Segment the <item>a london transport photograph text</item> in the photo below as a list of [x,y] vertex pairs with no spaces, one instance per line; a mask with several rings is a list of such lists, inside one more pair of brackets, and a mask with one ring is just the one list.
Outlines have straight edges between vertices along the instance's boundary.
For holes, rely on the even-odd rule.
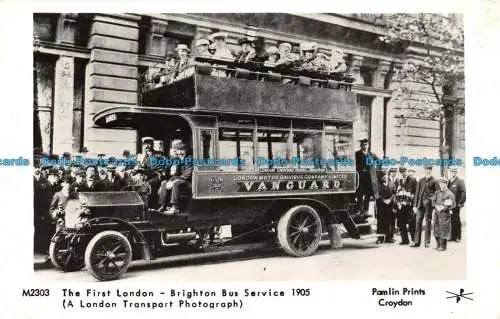
[[433,163],[451,163],[465,156],[464,51],[463,15],[457,14],[207,13],[112,14],[108,13],[34,13],[33,18],[33,100],[34,266],[36,279],[51,281],[165,280],[186,281],[379,280],[465,280],[466,203],[465,164],[457,165],[369,165],[393,158],[413,159],[406,163],[426,163],[425,159],[439,159]]

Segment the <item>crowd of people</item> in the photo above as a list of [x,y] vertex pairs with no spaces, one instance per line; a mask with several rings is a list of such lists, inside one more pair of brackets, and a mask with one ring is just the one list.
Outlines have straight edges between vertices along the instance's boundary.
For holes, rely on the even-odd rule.
[[[169,154],[163,154],[162,149],[154,148],[153,139],[145,141],[145,152],[133,157],[127,149],[123,153],[123,158],[119,159],[112,157],[106,159],[106,165],[96,164],[83,164],[73,161],[70,153],[65,153],[61,156],[52,156],[53,161],[36,161],[34,169],[34,218],[35,234],[34,238],[35,252],[43,254],[47,252],[51,237],[64,222],[64,212],[69,199],[75,198],[79,192],[131,191],[137,191],[141,196],[147,208],[157,209],[160,213],[170,215],[178,214],[182,195],[189,192],[193,167],[181,160],[186,156],[189,149],[182,140],[173,140]],[[69,165],[51,165],[61,159],[66,159],[72,163]],[[164,163],[167,156],[174,165],[157,165],[154,163]],[[104,159],[105,154],[98,154],[99,158]]]
[[[196,51],[192,56],[189,47],[185,44],[178,44],[174,52],[168,52],[161,72],[154,73],[152,77],[154,83],[159,86],[169,84],[176,80],[191,76],[194,72],[192,66],[196,64],[195,60],[198,56],[204,60],[214,59],[213,64],[217,67],[217,61],[231,62],[237,65],[251,64],[263,66],[284,73],[293,68],[311,72],[322,72],[328,74],[341,74],[347,71],[343,52],[336,48],[331,50],[330,55],[320,52],[317,42],[300,43],[300,53],[292,53],[292,45],[285,41],[276,46],[270,46],[266,47],[264,39],[260,37],[255,38],[242,35],[238,40],[239,50],[231,50],[227,44],[227,34],[223,32],[216,32],[205,38],[197,39],[196,44]],[[211,74],[224,77],[229,75],[227,71],[213,70]]]
[[[436,250],[441,251],[447,250],[447,241],[461,242],[461,228],[460,211],[466,200],[466,193],[464,181],[457,176],[458,167],[449,167],[449,178],[443,177],[436,179],[433,175],[433,166],[424,167],[425,175],[417,180],[414,176],[415,170],[404,167],[392,167],[382,172],[378,171],[376,167],[367,165],[366,157],[376,158],[376,155],[369,151],[369,142],[364,138],[361,142],[361,149],[356,152],[356,166],[360,179],[360,186],[357,192],[357,201],[360,206],[364,218],[372,217],[368,212],[371,198],[376,198],[376,207],[377,231],[386,243],[394,243],[394,236],[397,228],[401,238],[400,244],[412,247],[420,247],[422,242],[422,232],[424,231],[423,245],[429,248],[431,240],[431,230],[436,240]],[[425,220],[425,230],[423,226]]]

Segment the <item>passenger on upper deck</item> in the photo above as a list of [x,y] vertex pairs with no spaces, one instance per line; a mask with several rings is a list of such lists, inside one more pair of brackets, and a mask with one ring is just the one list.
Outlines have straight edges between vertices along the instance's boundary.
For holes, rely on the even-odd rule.
[[232,60],[234,59],[233,55],[229,49],[226,44],[227,34],[222,32],[217,32],[209,36],[209,40],[215,43],[215,50],[214,57],[217,58],[228,59]]
[[196,56],[205,57],[212,57],[212,55],[208,50],[209,44],[210,46],[210,41],[207,39],[200,39],[196,41],[196,47],[197,49]]
[[339,49],[335,48],[331,50],[330,65],[330,72],[335,73],[341,73],[346,72],[347,68],[345,61],[343,57],[343,52]]
[[241,37],[238,41],[238,43],[241,47],[241,50],[236,57],[235,62],[243,63],[247,63],[251,61],[255,61],[256,55],[255,50],[253,47],[253,42],[250,38],[243,36],[245,37]]
[[280,53],[277,47],[273,46],[272,46],[267,49],[268,59],[264,62],[264,66],[269,67],[273,67],[277,64],[276,63],[280,58]]
[[165,67],[161,80],[161,85],[166,85],[170,83],[174,80],[177,62],[177,58],[174,52],[169,51],[166,55],[165,66]]
[[262,37],[257,37],[254,42],[255,55],[255,61],[260,63],[264,63],[268,58],[268,53],[265,47],[265,39]]
[[316,54],[316,58],[313,61],[313,66],[314,64],[316,70],[323,72],[330,72],[330,65],[328,56],[325,54],[320,52]]
[[190,57],[189,59],[188,54],[190,50],[185,44],[178,44],[175,50],[179,56],[179,60],[177,64],[176,71],[176,80],[186,78],[194,74],[194,62]]

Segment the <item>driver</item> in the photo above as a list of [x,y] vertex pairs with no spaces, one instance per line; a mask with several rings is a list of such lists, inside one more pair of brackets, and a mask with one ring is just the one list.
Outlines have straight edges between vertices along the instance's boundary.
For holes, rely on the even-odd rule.
[[[170,172],[170,178],[162,182],[159,192],[158,192],[160,204],[160,211],[164,212],[169,215],[174,215],[179,213],[180,201],[180,195],[190,189],[193,169],[192,162],[185,162],[186,154],[186,145],[180,140],[175,140],[172,144],[172,153],[173,157],[172,162],[173,163]],[[167,209],[166,207],[169,200],[170,200],[171,207]]]

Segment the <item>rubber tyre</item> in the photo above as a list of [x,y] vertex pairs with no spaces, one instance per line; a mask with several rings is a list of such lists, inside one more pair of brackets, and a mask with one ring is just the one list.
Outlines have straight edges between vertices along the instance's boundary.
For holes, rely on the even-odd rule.
[[52,265],[57,269],[67,272],[78,271],[82,269],[85,265],[84,258],[76,258],[72,257],[72,260],[67,263],[63,263],[62,258],[57,252],[59,251],[59,247],[62,243],[61,237],[57,236],[55,240],[50,242],[49,251],[49,255]]
[[[305,257],[314,254],[319,246],[322,234],[322,226],[321,219],[317,212],[312,207],[305,205],[299,205],[291,208],[283,215],[280,218],[277,229],[277,233],[278,241],[281,247],[288,255],[296,257]],[[295,226],[299,226],[302,217],[305,219],[301,222],[305,222],[311,229],[312,233],[308,231],[300,234],[294,234],[293,230]],[[305,238],[309,238],[306,242]]]
[[[130,265],[132,258],[132,249],[129,241],[124,235],[116,231],[104,231],[95,235],[89,243],[85,252],[85,264],[88,271],[96,278],[101,281],[115,280],[121,277],[126,271]],[[109,260],[109,257],[105,257],[102,255],[98,257],[98,253],[104,243],[109,245],[109,243],[116,242],[119,246],[120,250],[118,250],[122,256],[122,265],[117,267],[115,262],[115,271],[109,273],[102,271],[98,266],[103,261]],[[99,258],[100,260],[97,264],[95,258]],[[107,263],[108,267],[113,262],[111,261]]]

